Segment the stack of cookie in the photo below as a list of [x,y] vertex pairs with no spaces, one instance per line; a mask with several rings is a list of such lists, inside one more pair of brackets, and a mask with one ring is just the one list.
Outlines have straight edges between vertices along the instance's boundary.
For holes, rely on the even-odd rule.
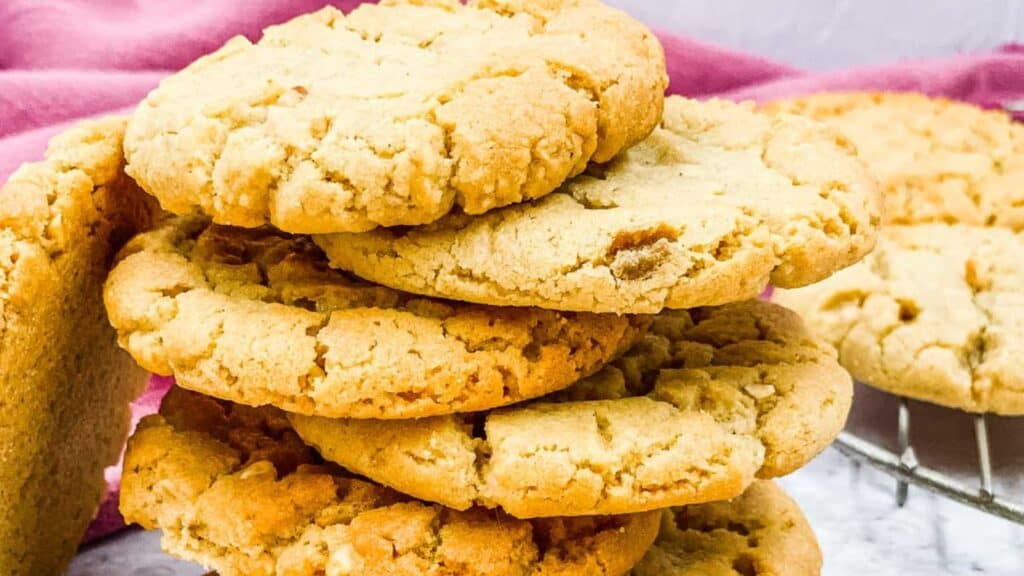
[[847,134],[884,187],[885,219],[877,250],[866,260],[812,287],[778,292],[777,300],[800,311],[822,337],[838,348],[841,363],[860,381],[896,394],[971,412],[1024,415],[1024,376],[1019,369],[1018,356],[1024,346],[1024,127],[1002,112],[987,111],[965,104],[913,94],[820,94],[775,104],[774,108],[824,121]]
[[831,129],[799,116],[763,114],[746,105],[667,98],[663,53],[651,32],[622,13],[592,1],[480,1],[469,5],[440,1],[363,6],[347,16],[329,8],[268,30],[256,45],[239,38],[163,82],[134,112],[125,139],[126,172],[175,215],[125,245],[105,285],[105,304],[122,346],[145,368],[177,379],[159,414],[142,421],[127,451],[120,506],[127,520],[163,530],[166,550],[230,574],[683,574],[712,572],[814,574],[821,568],[817,545],[798,508],[767,479],[797,470],[833,440],[849,410],[852,383],[829,346],[811,337],[794,312],[755,299],[768,283],[797,288],[859,261],[874,245],[881,201],[851,146]]

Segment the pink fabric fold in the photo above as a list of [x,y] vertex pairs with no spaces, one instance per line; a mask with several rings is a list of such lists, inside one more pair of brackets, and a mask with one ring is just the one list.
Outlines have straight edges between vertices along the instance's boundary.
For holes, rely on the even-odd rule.
[[[255,40],[262,28],[324,5],[320,0],[68,0],[41,2],[35,0],[8,0],[0,4],[0,179],[5,179],[20,163],[41,158],[47,140],[74,119],[127,110],[168,74],[240,33]],[[1024,97],[1024,46],[1009,45],[990,52],[814,74],[760,57],[698,42],[663,31],[658,33],[665,48],[672,93],[698,97],[720,96],[735,99],[763,100],[827,90],[911,90],[965,100],[987,107],[997,107]],[[88,536],[94,539],[122,526],[116,511],[116,491],[119,475],[117,467],[110,472],[110,496]],[[152,388],[133,406],[137,418],[154,411],[171,380],[154,378]],[[353,0],[331,2],[346,11],[359,3]]]

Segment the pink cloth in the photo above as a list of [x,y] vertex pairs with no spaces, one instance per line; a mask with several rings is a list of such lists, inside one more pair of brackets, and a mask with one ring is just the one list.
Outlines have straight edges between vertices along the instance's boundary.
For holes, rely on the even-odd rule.
[[[243,34],[254,40],[262,27],[319,7],[323,1],[319,0],[54,0],[8,0],[0,4],[0,181],[22,162],[41,158],[47,140],[73,119],[127,109],[154,87],[161,77],[222,44],[230,35]],[[1008,45],[993,52],[832,72],[811,73],[751,55],[743,54],[660,32],[666,52],[672,92],[697,97],[720,95],[728,98],[761,100],[825,90],[913,90],[967,100],[990,108],[1024,97],[1024,47]],[[122,526],[116,507],[117,468],[110,473],[111,495],[88,536],[96,538]],[[134,405],[137,417],[153,411],[169,385],[169,379],[154,379],[152,389]],[[332,3],[347,11],[358,1],[343,0]]]

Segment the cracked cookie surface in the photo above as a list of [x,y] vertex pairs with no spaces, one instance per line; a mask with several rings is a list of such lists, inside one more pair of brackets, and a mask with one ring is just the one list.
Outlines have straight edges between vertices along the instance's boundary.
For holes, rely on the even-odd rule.
[[104,468],[117,462],[129,426],[129,402],[144,388],[147,376],[117,345],[115,334],[105,317],[101,295],[108,264],[125,239],[150,222],[156,207],[122,171],[122,139],[126,119],[112,117],[79,123],[52,139],[43,160],[22,165],[0,190],[0,574],[19,576],[62,573],[93,517],[105,491]]
[[876,187],[846,141],[831,129],[796,116],[759,114],[749,105],[719,101],[699,102],[669,96],[660,126],[646,139],[606,164],[566,183],[559,191],[527,204],[507,207],[481,216],[452,215],[433,224],[409,229],[383,229],[365,233],[315,236],[335,266],[369,279],[411,292],[490,304],[601,312],[639,313],[726,303],[757,296],[769,281],[778,286],[794,287],[814,282],[862,258],[874,244],[881,200]]
[[105,302],[120,342],[142,366],[155,373],[175,376],[179,386],[248,405],[271,404],[297,413],[364,418],[404,418],[478,410],[512,403],[561,389],[597,370],[635,342],[650,322],[650,318],[491,307],[423,298],[365,282],[327,267],[326,260],[308,237],[287,235],[268,228],[246,229],[211,225],[203,217],[175,217],[128,242],[106,284]]
[[772,298],[800,312],[822,337],[838,349],[840,361],[859,381],[897,394],[974,412],[993,412],[1010,415],[1024,414],[1024,379],[1019,368],[1019,356],[1024,347],[1024,236],[1007,228],[936,224],[884,227],[877,248],[864,261],[816,285],[792,291],[778,290]]
[[366,4],[345,15],[331,6],[266,30],[256,45],[239,36],[166,80],[141,103],[130,122],[125,151],[129,173],[169,211],[185,215],[198,208],[218,223],[254,227],[267,223],[294,233],[361,232],[380,226],[413,225],[434,221],[456,207],[471,215],[546,195],[592,161],[604,162],[647,135],[660,118],[667,78],[661,45],[647,28],[624,13],[593,0],[472,0],[466,6],[455,0],[431,0]]
[[815,535],[797,504],[776,485],[768,481],[755,482],[742,496],[731,501],[681,507],[664,511],[659,535],[654,545],[629,574],[633,576],[727,576],[746,575],[769,576],[819,576],[822,566],[822,557]]
[[171,554],[200,563],[224,576],[302,575],[357,576],[481,575],[494,576],[618,576],[630,569],[648,548],[658,532],[659,513],[580,518],[559,518],[523,521],[492,510],[476,509],[460,512],[421,502],[325,465],[291,430],[283,413],[271,407],[248,408],[174,387],[164,401],[159,415],[144,418],[129,443],[121,488],[121,510],[127,521],[163,530],[162,546]]
[[386,422],[289,415],[296,432],[327,459],[405,493],[460,510],[478,505],[501,508],[517,518],[633,512],[736,497],[757,477],[775,477],[796,470],[824,448],[841,429],[851,404],[851,378],[837,363],[832,348],[811,338],[795,313],[770,303],[750,301],[721,307],[665,313],[656,317],[649,333],[633,349],[596,374],[551,397],[486,413]]
[[1000,111],[986,111],[969,104],[912,93],[823,93],[769,104],[766,109],[800,114],[830,124],[851,139],[869,168],[880,181],[884,198],[884,222],[891,224],[940,223],[1004,226],[1017,230],[1024,229],[1024,127]]

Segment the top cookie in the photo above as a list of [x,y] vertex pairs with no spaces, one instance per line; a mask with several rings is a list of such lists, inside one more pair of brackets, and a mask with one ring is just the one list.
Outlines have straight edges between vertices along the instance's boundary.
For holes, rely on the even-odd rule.
[[104,469],[118,460],[130,420],[129,403],[144,387],[148,375],[117,347],[115,335],[105,317],[101,296],[108,263],[125,238],[149,223],[157,206],[122,171],[122,139],[126,119],[114,117],[79,123],[51,140],[44,160],[21,166],[0,190],[0,574],[15,576],[63,573],[64,564],[72,557],[105,491]]
[[840,130],[853,141],[862,157],[881,182],[885,200],[885,223],[910,224],[931,222],[1005,226],[1017,230],[1024,229],[1024,128],[1003,112],[983,110],[968,104],[911,93],[863,93],[833,94],[826,93],[768,104],[770,110],[796,113],[824,121]]
[[473,0],[466,6],[455,0],[429,0],[363,5],[346,16],[330,7],[268,29],[256,45],[241,36],[162,82],[141,104],[130,122],[125,151],[129,173],[169,211],[185,214],[198,208],[218,223],[254,227],[269,222],[280,229],[298,233],[359,232],[382,226],[424,224],[438,219],[457,205],[470,214],[546,195],[592,160],[602,163],[648,134],[660,118],[667,79],[661,47],[648,29],[621,12],[591,0]]
[[797,116],[757,114],[751,106],[721,101],[698,102],[670,96],[660,127],[641,143],[622,154],[605,167],[572,180],[555,193],[528,204],[512,206],[475,218],[455,214],[428,226],[316,237],[334,265],[381,283],[412,292],[491,304],[609,312],[634,313],[720,304],[757,296],[769,281],[781,286],[798,286],[814,282],[860,259],[873,247],[881,208],[877,189],[848,144],[833,130]]

